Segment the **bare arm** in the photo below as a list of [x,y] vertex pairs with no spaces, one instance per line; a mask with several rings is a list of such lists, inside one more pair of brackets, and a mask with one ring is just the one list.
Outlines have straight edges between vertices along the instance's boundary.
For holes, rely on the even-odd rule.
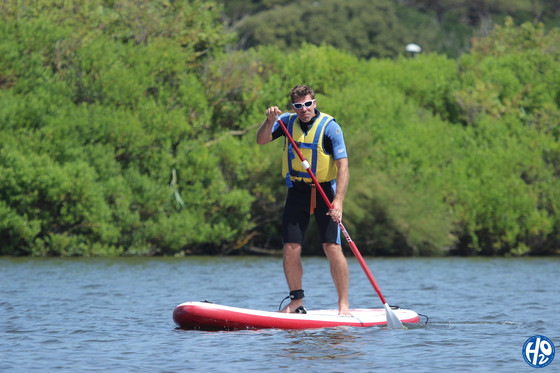
[[261,125],[257,133],[257,144],[262,145],[266,144],[273,140],[272,133],[272,129],[277,115],[281,115],[279,108],[274,106],[267,109],[266,112],[266,119]]
[[332,203],[333,209],[326,214],[331,216],[333,220],[339,222],[342,218],[343,208],[343,204],[346,192],[348,187],[349,181],[349,177],[348,158],[343,158],[335,161],[335,165],[336,163],[338,169],[336,181],[336,193]]

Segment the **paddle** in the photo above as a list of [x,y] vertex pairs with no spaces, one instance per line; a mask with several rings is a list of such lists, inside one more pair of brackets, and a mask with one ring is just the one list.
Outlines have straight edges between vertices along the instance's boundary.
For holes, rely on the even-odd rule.
[[[341,221],[342,220],[337,221],[337,222],[352,251],[370,282],[383,304],[386,314],[388,327],[394,329],[399,329],[403,328],[403,324],[398,318],[387,303],[381,292],[379,287],[376,282],[368,267],[354,242],[352,240]],[[276,118],[290,142],[293,148],[297,153],[301,161],[303,166],[309,174],[315,185],[329,209],[330,211],[333,207],[331,203],[319,183],[310,167],[309,163],[305,159],[279,116],[277,114]]]

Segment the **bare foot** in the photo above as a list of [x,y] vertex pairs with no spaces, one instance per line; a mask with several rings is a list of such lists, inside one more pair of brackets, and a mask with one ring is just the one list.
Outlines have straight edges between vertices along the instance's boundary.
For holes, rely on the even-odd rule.
[[297,308],[303,305],[303,301],[300,299],[296,300],[293,300],[284,308],[280,311],[278,312],[287,313],[294,313]]
[[339,311],[338,315],[343,316],[352,316],[349,310],[348,304],[339,304]]

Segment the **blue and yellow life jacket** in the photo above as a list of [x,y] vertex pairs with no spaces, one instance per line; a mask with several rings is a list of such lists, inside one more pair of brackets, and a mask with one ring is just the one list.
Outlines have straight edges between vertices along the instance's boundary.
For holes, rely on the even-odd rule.
[[[300,125],[294,125],[297,118],[297,114],[290,115],[287,121],[286,127],[303,156],[309,163],[312,171],[320,183],[332,181],[336,178],[338,170],[333,157],[325,152],[323,141],[324,132],[327,125],[334,118],[321,112],[307,133],[304,133]],[[301,161],[288,138],[286,137],[285,142],[282,167],[282,175],[285,177],[288,187],[292,187],[292,181],[303,181],[307,183],[312,183],[312,179],[304,168]]]

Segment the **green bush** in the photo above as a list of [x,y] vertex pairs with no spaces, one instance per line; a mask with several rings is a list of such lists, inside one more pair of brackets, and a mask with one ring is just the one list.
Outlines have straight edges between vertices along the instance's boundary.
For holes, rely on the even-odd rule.
[[[539,25],[514,26],[510,20],[474,45],[472,51],[456,61],[435,53],[409,58],[364,60],[332,46],[304,44],[288,52],[269,45],[241,52],[222,53],[231,38],[219,21],[220,7],[204,1],[151,2],[135,7],[133,3],[96,1],[70,6],[43,0],[19,9],[3,4],[0,31],[0,227],[0,255],[166,255],[242,253],[249,247],[281,248],[280,223],[286,189],[280,170],[283,141],[257,147],[254,134],[263,120],[266,107],[274,105],[289,111],[289,90],[296,84],[309,84],[316,90],[319,109],[334,116],[343,128],[349,151],[351,181],[345,204],[344,223],[363,254],[390,255],[498,255],[555,254],[560,236],[560,128],[560,63],[558,29],[547,32]],[[320,245],[310,231],[307,253],[320,253]]]

